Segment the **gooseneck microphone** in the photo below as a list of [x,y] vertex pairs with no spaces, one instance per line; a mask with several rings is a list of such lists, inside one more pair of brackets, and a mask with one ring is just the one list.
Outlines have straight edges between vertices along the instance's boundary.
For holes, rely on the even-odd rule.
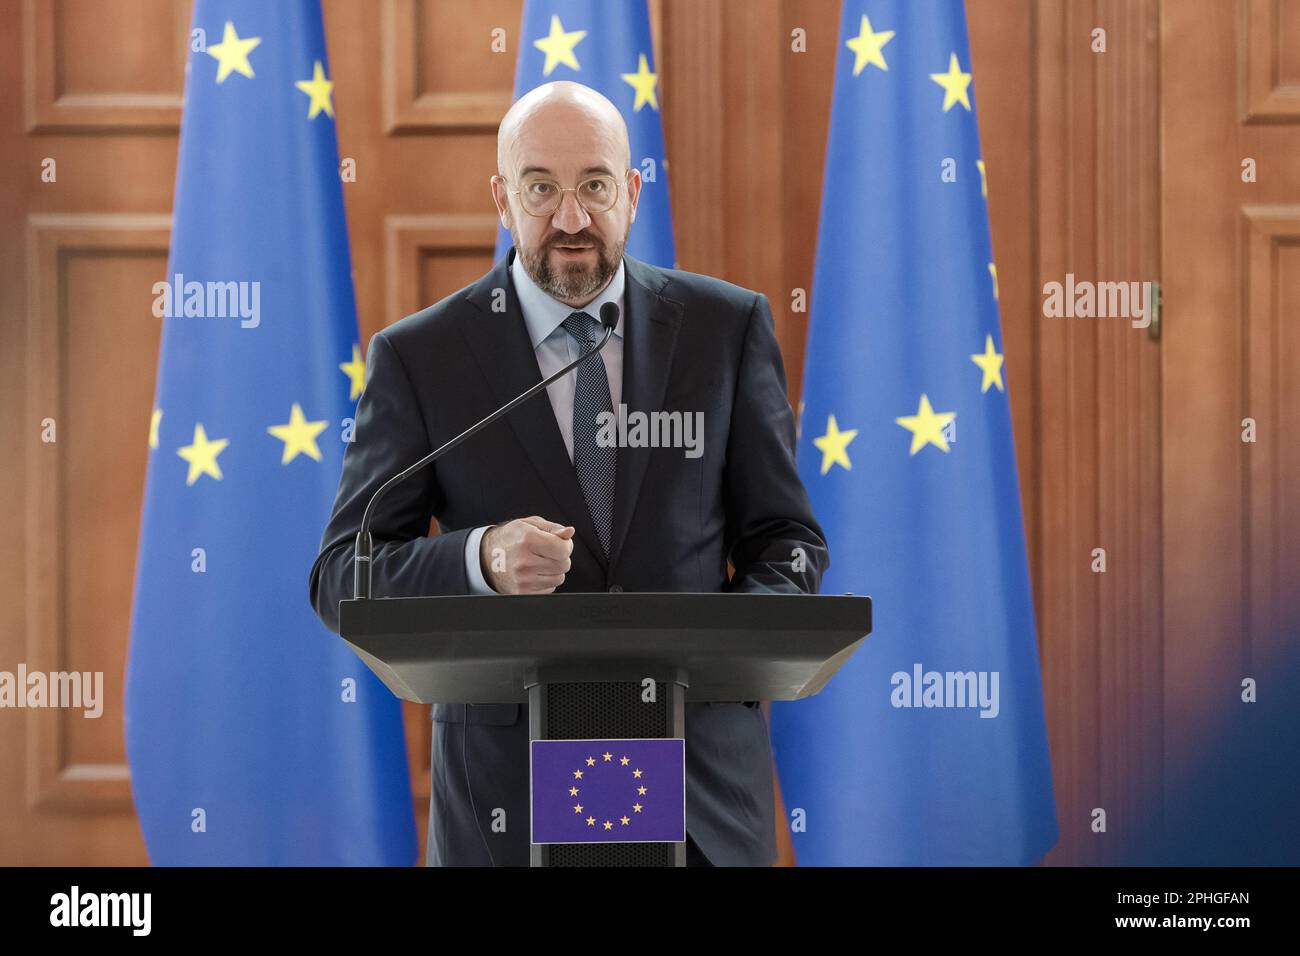
[[619,308],[614,302],[608,302],[600,307],[599,317],[605,333],[595,347],[578,359],[532,387],[443,445],[384,482],[371,497],[364,512],[354,551],[354,598],[359,599],[371,599],[373,543],[370,531],[370,525],[377,503],[392,488],[427,466],[455,447],[536,394],[601,351],[611,337],[619,317]]

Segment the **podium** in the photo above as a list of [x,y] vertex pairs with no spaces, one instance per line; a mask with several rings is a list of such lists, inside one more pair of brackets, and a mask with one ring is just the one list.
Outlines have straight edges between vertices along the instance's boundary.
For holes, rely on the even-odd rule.
[[[711,593],[585,592],[536,595],[481,595],[341,600],[340,635],[397,698],[425,704],[527,703],[530,741],[596,739],[685,738],[685,704],[707,701],[744,702],[756,707],[761,700],[797,700],[818,693],[871,632],[870,597],[759,593]],[[531,862],[534,866],[685,865],[685,842],[532,843]]]

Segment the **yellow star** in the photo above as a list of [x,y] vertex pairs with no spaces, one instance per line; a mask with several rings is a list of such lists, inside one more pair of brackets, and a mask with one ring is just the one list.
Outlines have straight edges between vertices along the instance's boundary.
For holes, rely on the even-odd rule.
[[261,37],[242,38],[238,37],[232,22],[228,20],[225,25],[222,42],[207,47],[208,54],[219,61],[219,66],[216,81],[219,85],[233,72],[237,72],[246,77],[253,78],[254,73],[247,55],[261,43]]
[[339,367],[348,377],[350,381],[350,401],[354,401],[363,393],[365,382],[365,365],[359,346],[354,344],[352,352],[352,358],[350,362],[340,363]]
[[574,806],[575,813],[581,813],[583,808],[581,804],[578,804]]
[[587,766],[593,766],[595,762],[594,758],[589,756],[586,760]]
[[624,756],[620,760],[621,765],[626,766],[630,761],[628,757]]
[[603,758],[605,762],[612,762],[612,754],[608,752],[603,753]]
[[627,826],[630,822],[630,820],[626,815],[620,818],[621,825]]
[[943,433],[943,427],[955,419],[955,412],[935,413],[926,395],[922,394],[917,414],[913,416],[896,417],[895,422],[913,433],[910,454],[914,455],[927,444],[932,444],[947,453],[950,449]]
[[642,775],[642,771],[639,769],[635,769],[633,772],[633,776],[636,778],[640,778]]
[[868,17],[864,14],[861,18],[859,35],[846,41],[846,45],[855,53],[854,76],[858,76],[867,64],[874,65],[884,71],[889,70],[881,50],[895,35],[894,31],[873,32]]
[[189,463],[187,485],[193,485],[201,475],[205,474],[217,480],[222,480],[222,474],[216,458],[229,444],[228,439],[209,440],[201,423],[195,426],[193,443],[178,450],[177,454]]
[[579,791],[577,787],[571,787],[569,793],[569,794],[574,796],[578,795]]
[[622,80],[632,86],[636,93],[636,98],[634,104],[634,112],[638,111],[641,107],[647,103],[655,110],[659,109],[656,94],[657,74],[650,72],[645,54],[640,54],[639,59],[638,72],[620,74]]
[[150,448],[157,449],[159,446],[159,430],[161,421],[164,413],[159,409],[155,408],[152,413],[150,426],[148,443]]
[[595,821],[594,817],[588,817],[586,820],[587,826],[591,826],[595,825],[596,821]]
[[333,119],[334,115],[331,98],[331,94],[334,84],[326,79],[322,64],[315,60],[312,80],[295,81],[295,87],[310,96],[310,105],[308,119],[313,119],[322,111]]
[[550,23],[550,31],[548,36],[534,41],[533,45],[547,55],[542,74],[547,77],[558,65],[565,65],[576,71],[581,70],[573,49],[588,33],[584,30],[565,32],[558,16],[552,15]]
[[949,67],[946,73],[930,73],[930,78],[946,90],[943,106],[943,112],[948,112],[955,104],[960,103],[970,112],[971,107],[967,92],[972,78],[971,73],[965,73],[960,70],[956,53],[951,53]]
[[606,820],[603,825],[603,828],[608,831],[612,829],[612,821]]
[[634,812],[638,813],[642,812],[642,805],[638,803],[633,805]]
[[578,779],[582,779],[583,771],[581,770],[574,770],[574,777]]
[[644,786],[638,787],[638,795],[645,795],[648,789]]
[[986,335],[986,347],[983,353],[972,354],[970,358],[983,372],[981,392],[985,393],[991,385],[995,384],[1000,391],[1005,391],[1002,375],[1004,357],[996,352],[991,335]]
[[996,301],[999,297],[998,286],[998,281],[996,265],[991,262],[987,264],[993,283],[993,294]]
[[328,425],[328,421],[307,421],[299,404],[295,402],[292,406],[290,420],[287,424],[271,426],[266,431],[285,443],[282,456],[282,464],[289,464],[300,452],[317,461],[322,461],[322,455],[316,442],[316,438]]
[[976,164],[981,177],[981,192],[983,197],[987,198],[987,185],[985,164],[983,160],[976,160]]
[[834,415],[829,415],[826,434],[813,440],[814,444],[823,454],[820,474],[825,475],[834,464],[838,464],[847,470],[851,470],[851,462],[846,451],[848,444],[859,434],[856,429],[841,431]]

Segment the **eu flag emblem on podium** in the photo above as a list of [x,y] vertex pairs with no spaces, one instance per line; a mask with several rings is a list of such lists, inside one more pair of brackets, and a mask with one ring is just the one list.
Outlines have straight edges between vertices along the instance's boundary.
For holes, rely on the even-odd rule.
[[792,838],[800,865],[1007,865],[1036,863],[1055,844],[1057,832],[1036,640],[997,304],[997,272],[991,246],[964,9],[961,0],[902,3],[849,0],[843,4],[810,320],[797,459],[833,559],[821,590],[872,595],[876,632],[818,696],[772,707],[772,736],[784,803],[801,811]]
[[531,838],[533,844],[632,842],[685,842],[685,740],[678,737],[598,740],[535,740],[530,742]]
[[125,731],[134,800],[150,858],[156,865],[412,865],[418,853],[399,702],[347,647],[318,621],[309,602],[307,579],[337,486],[350,419],[364,385],[334,120],[334,99],[319,0],[197,0],[188,65],[168,274],[154,289],[163,330],[138,558],[126,688]]

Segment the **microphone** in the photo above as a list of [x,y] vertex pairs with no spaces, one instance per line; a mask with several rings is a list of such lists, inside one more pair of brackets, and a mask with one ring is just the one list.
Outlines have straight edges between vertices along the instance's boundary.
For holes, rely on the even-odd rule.
[[611,337],[619,317],[619,308],[614,302],[608,302],[600,307],[599,317],[605,333],[595,347],[575,361],[535,385],[460,434],[386,481],[373,494],[364,511],[360,530],[357,534],[354,551],[354,599],[371,599],[373,542],[370,532],[371,522],[376,505],[389,490],[436,460],[492,422],[505,415],[564,375],[599,353]]

